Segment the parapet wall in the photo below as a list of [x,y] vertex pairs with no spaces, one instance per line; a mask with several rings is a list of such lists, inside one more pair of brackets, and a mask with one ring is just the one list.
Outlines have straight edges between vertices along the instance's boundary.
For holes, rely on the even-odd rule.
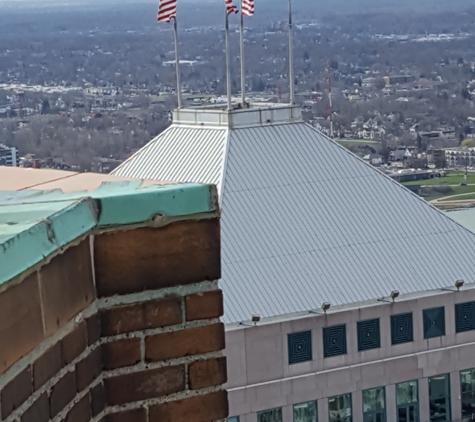
[[215,213],[198,219],[183,219],[158,227],[122,227],[104,232],[91,232],[65,247],[24,274],[0,286],[0,420],[7,422],[86,422],[90,421],[119,422],[164,422],[168,421],[207,422],[222,420],[228,416],[227,392],[221,387],[226,380],[226,362],[221,352],[224,348],[224,328],[219,319],[223,311],[222,294],[216,282],[220,277],[220,249],[219,220]]

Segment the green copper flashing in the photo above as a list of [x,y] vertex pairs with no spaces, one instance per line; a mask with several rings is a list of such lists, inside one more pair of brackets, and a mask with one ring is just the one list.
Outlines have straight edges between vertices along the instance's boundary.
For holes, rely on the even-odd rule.
[[22,204],[0,205],[0,284],[9,280],[40,262],[46,257],[60,248],[73,241],[96,226],[97,222],[96,202],[89,197],[78,201],[60,201],[53,204]]
[[154,185],[144,188],[140,188],[142,181],[136,182],[106,182],[94,191],[65,193],[59,190],[44,191],[30,190],[15,192],[0,191],[0,285],[35,265],[52,253],[95,228],[99,228],[146,223],[155,216],[181,217],[218,211],[217,191],[214,186],[195,184]]

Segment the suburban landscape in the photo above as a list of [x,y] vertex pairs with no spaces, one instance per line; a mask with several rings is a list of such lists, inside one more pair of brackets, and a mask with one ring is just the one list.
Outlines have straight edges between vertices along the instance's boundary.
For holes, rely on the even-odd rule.
[[[412,10],[389,2],[378,5],[369,2],[367,7],[352,6],[337,14],[331,4],[324,2],[319,6],[308,1],[295,4],[295,83],[297,103],[301,105],[306,121],[370,163],[391,174],[432,169],[446,169],[444,174],[457,175],[461,168],[470,172],[475,165],[475,63],[475,7],[462,2],[442,2],[430,11],[420,4]],[[87,2],[64,6],[59,2],[33,5],[33,14],[25,14],[26,3],[0,1],[0,141],[3,149],[17,148],[17,165],[109,172],[171,124],[171,111],[176,105],[172,32],[170,25],[155,23],[155,2],[121,3],[115,6],[111,20],[108,3],[91,5]],[[222,8],[212,2],[190,2],[182,5],[179,35],[183,89],[186,105],[197,106],[225,103],[225,80],[223,26],[220,22]],[[288,101],[289,84],[286,55],[287,29],[285,4],[273,8],[270,1],[263,1],[258,14],[246,20],[246,54],[253,60],[248,60],[246,83],[250,101],[276,103]],[[448,183],[440,183],[441,188],[422,189],[420,193],[428,198],[475,192],[468,179],[455,177]],[[240,87],[238,18],[231,16],[232,88],[237,102]],[[435,179],[420,185],[439,185]],[[329,89],[332,93],[333,107],[329,106]]]

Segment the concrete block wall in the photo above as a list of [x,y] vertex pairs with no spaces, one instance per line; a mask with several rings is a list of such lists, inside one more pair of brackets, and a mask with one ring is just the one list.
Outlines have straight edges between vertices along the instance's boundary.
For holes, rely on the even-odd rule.
[[208,422],[224,420],[228,414],[227,392],[221,387],[226,381],[226,362],[222,354],[225,345],[224,328],[219,319],[223,311],[222,294],[217,284],[220,274],[220,249],[219,220],[214,218],[195,220],[177,221],[161,227],[123,228],[85,236],[19,277],[1,286],[0,297],[0,422],[120,422],[124,421],[149,422],[186,420],[190,422]]

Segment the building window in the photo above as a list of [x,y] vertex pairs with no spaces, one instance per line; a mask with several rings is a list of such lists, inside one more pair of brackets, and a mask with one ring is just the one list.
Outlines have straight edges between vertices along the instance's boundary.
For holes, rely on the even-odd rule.
[[280,408],[276,408],[274,409],[267,410],[259,412],[258,411],[257,420],[259,422],[282,422],[282,409]]
[[423,311],[424,338],[426,339],[443,336],[445,335],[445,312],[444,307],[436,307],[438,308],[427,309]]
[[305,331],[303,332],[288,334],[288,348],[289,364],[293,364],[312,360],[312,346],[311,331]]
[[339,325],[337,326],[323,328],[323,337],[324,357],[330,357],[345,354],[347,353],[346,332],[346,325]]
[[343,395],[335,396],[328,399],[329,411],[329,422],[352,422],[352,413],[351,394],[345,394]]
[[455,304],[456,329],[457,334],[458,333],[473,330],[475,329],[475,302],[468,302],[467,303]]
[[410,381],[397,384],[396,387],[397,420],[397,422],[419,422],[418,390],[418,381]]
[[391,333],[392,345],[395,345],[399,344],[413,341],[413,324],[412,313],[405,313],[391,316]]
[[450,404],[450,377],[448,373],[444,375],[440,375],[429,378],[429,395],[430,417],[430,422],[437,422],[450,421],[451,417]]
[[461,391],[462,413],[462,418],[470,418],[475,419],[475,369],[468,370],[460,371],[461,383]]
[[363,390],[363,422],[386,422],[385,401],[385,391],[384,387],[372,388],[374,389]]
[[317,402],[313,401],[297,404],[293,406],[293,422],[317,422]]
[[379,319],[373,319],[371,320],[361,321],[357,323],[358,341],[358,350],[361,351],[372,349],[380,347],[380,323]]
[[227,422],[239,422],[239,417],[237,416],[233,417],[229,417],[227,420]]

